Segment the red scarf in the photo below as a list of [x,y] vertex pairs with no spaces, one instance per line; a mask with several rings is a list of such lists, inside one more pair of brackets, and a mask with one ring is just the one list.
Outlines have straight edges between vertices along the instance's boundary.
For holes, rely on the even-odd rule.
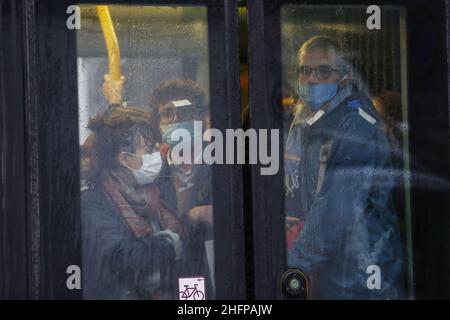
[[[119,213],[129,228],[137,238],[153,234],[154,230],[146,219],[136,213],[128,201],[122,196],[116,183],[111,179],[105,179],[102,184],[107,195],[117,208]],[[150,206],[149,211],[152,211],[151,207],[156,208],[156,212],[155,213],[159,222],[163,230],[170,230],[178,234],[183,237],[184,233],[180,224],[173,214],[168,211],[159,201],[159,197],[155,197],[155,186],[148,185],[148,197],[159,203],[156,205]]]

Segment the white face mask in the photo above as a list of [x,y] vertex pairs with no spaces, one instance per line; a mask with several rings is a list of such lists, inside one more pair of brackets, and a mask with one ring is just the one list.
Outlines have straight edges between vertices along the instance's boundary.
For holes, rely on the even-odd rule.
[[[159,151],[153,153],[140,156],[142,159],[142,165],[140,169],[136,170],[130,167],[126,166],[129,170],[130,169],[138,185],[143,185],[151,183],[157,178],[160,172],[162,165],[163,161]],[[140,157],[136,155],[131,153],[130,153],[127,154],[137,157]]]

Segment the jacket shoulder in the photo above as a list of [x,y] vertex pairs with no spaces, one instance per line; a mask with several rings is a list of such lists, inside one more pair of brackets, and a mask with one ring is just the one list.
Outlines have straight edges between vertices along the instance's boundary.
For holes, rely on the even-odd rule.
[[90,189],[83,192],[81,196],[81,205],[82,215],[91,219],[115,219],[115,214],[116,210],[101,190]]
[[365,96],[354,96],[356,97],[351,97],[344,102],[342,108],[343,113],[338,130],[352,132],[368,137],[374,135],[379,129],[379,117],[369,98]]

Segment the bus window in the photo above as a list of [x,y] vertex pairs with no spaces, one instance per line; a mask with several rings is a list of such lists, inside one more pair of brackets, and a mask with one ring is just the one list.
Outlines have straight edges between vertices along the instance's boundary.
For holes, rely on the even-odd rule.
[[406,25],[404,8],[395,6],[375,6],[371,14],[367,14],[367,6],[309,5],[283,5],[281,9],[282,64],[285,159],[284,172],[287,261],[288,268],[300,270],[306,277],[309,299],[402,299],[412,295],[412,271],[411,228],[408,172],[409,168],[406,59]]
[[[205,6],[193,6],[81,5],[81,27],[77,32],[78,95],[81,178],[82,262],[84,299],[167,299],[200,300],[214,298],[214,268],[211,179],[209,166],[195,163],[197,155],[191,138],[194,131],[205,130],[209,124],[209,75],[207,10]],[[181,143],[187,144],[182,163],[172,157],[174,148]],[[184,135],[175,136],[176,129]]]

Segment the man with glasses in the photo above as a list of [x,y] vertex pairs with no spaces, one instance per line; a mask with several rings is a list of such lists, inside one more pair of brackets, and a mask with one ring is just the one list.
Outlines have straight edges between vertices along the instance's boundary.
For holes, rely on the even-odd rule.
[[[159,122],[163,143],[167,145],[170,151],[179,141],[172,140],[172,133],[177,129],[184,129],[189,135],[182,138],[190,140],[193,144],[195,134],[203,135],[203,132],[196,132],[194,121],[201,122],[203,130],[209,126],[209,113],[206,104],[204,92],[193,81],[187,80],[175,80],[162,83],[152,94],[151,106],[156,118]],[[195,164],[195,159],[202,156],[201,149],[199,154],[194,154],[194,148],[192,147],[191,163],[186,163],[174,164],[171,159],[170,152],[168,152],[166,158],[169,171],[167,174],[175,179],[173,181],[176,192],[176,198],[177,208],[181,216],[189,216],[195,220],[199,220],[208,223],[212,223],[212,212],[208,214],[211,210],[211,186],[209,182],[210,171],[207,165],[199,164]],[[207,208],[191,210],[199,206],[209,206]]]
[[182,138],[194,142],[194,135],[203,135],[203,132],[197,132],[197,127],[194,122],[201,122],[203,131],[209,127],[209,112],[204,92],[196,83],[190,80],[175,80],[164,82],[153,91],[150,106],[159,122],[163,143],[167,145],[169,149],[161,174],[160,183],[161,197],[175,207],[180,217],[188,227],[188,252],[190,264],[187,268],[187,275],[201,276],[212,272],[207,269],[207,261],[205,243],[213,239],[212,228],[213,209],[212,204],[212,184],[210,167],[197,159],[202,156],[202,150],[196,150],[200,153],[195,154],[195,149],[192,142],[190,162],[177,164],[172,161],[170,151],[179,141],[172,140],[172,133],[178,129],[184,129],[188,135]]
[[389,145],[379,125],[379,117],[366,93],[346,59],[342,48],[335,39],[319,35],[305,42],[298,52],[298,92],[302,106],[293,121],[286,144],[285,167],[287,223],[291,225],[293,221],[303,225],[299,235],[288,251],[288,266],[297,268],[308,275],[310,286],[310,297],[318,299],[385,299],[402,297],[403,280],[403,252],[396,219],[391,200],[391,193],[393,186]]

